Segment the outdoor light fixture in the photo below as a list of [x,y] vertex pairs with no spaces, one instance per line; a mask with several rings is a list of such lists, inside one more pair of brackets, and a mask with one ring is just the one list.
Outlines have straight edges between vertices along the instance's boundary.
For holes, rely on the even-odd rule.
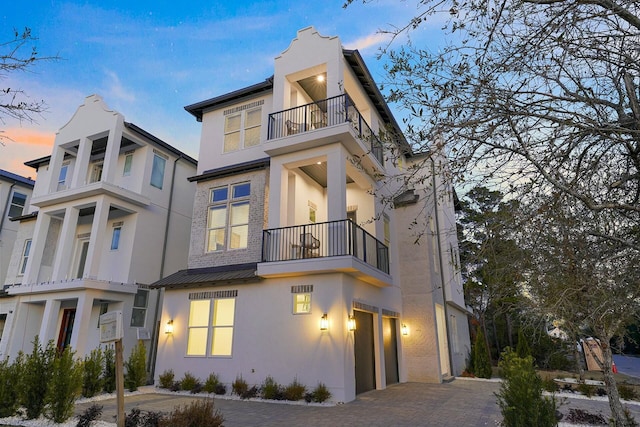
[[170,319],[165,326],[165,334],[173,334],[173,319]]
[[354,316],[353,314],[349,316],[348,323],[348,330],[351,331],[355,331],[356,329],[356,321]]
[[403,323],[401,327],[401,332],[403,336],[405,336],[409,335],[409,329],[406,324]]
[[328,318],[327,313],[324,313],[320,321],[320,330],[324,331],[328,330]]
[[316,79],[317,79],[317,81],[321,83],[325,81],[324,75],[320,74],[321,75],[318,75]]

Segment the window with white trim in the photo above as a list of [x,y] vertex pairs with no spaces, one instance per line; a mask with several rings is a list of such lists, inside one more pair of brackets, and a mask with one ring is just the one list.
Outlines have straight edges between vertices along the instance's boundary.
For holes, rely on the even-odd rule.
[[12,197],[8,213],[8,216],[11,218],[21,216],[23,212],[25,205],[26,205],[27,195],[16,191],[14,191]]
[[163,189],[164,173],[165,173],[166,159],[165,157],[161,156],[157,153],[154,153],[150,185],[159,189]]
[[32,241],[31,239],[26,239],[24,245],[21,259],[19,275],[21,276],[25,273],[28,260]]
[[262,109],[259,107],[235,113],[225,116],[223,151],[225,153],[239,150],[245,148],[256,146],[260,144],[260,138],[262,114]]
[[130,176],[131,174],[133,155],[132,153],[131,153],[125,155],[125,158],[123,172],[123,176]]
[[121,231],[121,226],[113,227],[111,244],[110,250],[117,250],[119,247],[119,243]]
[[145,289],[138,289],[138,290],[134,298],[130,327],[144,327],[148,302],[149,291]]
[[207,252],[246,248],[248,241],[248,231],[250,200],[250,182],[211,189],[210,197],[210,205],[208,209],[207,222]]
[[305,293],[293,293],[293,314],[307,314],[311,313],[311,292]]
[[235,298],[222,298],[218,299],[211,299],[191,300],[188,325],[187,356],[215,356],[228,357],[232,356],[233,333],[235,317]]
[[69,165],[69,162],[67,162],[62,164],[59,175],[58,180],[58,184],[57,189],[58,191],[62,190],[66,188],[66,183]]

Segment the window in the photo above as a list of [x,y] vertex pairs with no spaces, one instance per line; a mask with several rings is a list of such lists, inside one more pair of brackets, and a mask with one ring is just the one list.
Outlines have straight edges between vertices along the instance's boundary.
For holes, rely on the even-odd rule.
[[134,298],[132,313],[131,322],[130,326],[135,327],[145,327],[145,322],[146,312],[148,301],[148,297],[149,291],[144,289],[139,289],[136,294]]
[[24,275],[24,274],[26,270],[27,262],[29,257],[30,249],[32,241],[31,239],[27,239],[25,242],[22,254],[20,267],[20,271],[19,275]]
[[90,179],[90,183],[93,183],[98,182],[101,180],[103,169],[103,163],[102,161],[93,164]]
[[123,171],[123,176],[130,176],[131,172],[133,156],[133,154],[126,154],[125,159]]
[[22,215],[24,208],[26,204],[27,195],[14,191],[9,209],[8,216],[12,218],[13,217],[17,217]]
[[236,151],[242,148],[252,147],[260,144],[260,139],[262,112],[261,107],[225,116],[224,133],[224,142],[223,151],[226,152]]
[[235,298],[225,298],[221,299],[191,300],[190,307],[188,329],[187,355],[192,356],[232,356],[233,331],[235,314]]
[[121,229],[120,225],[119,227],[114,227],[113,229],[111,245],[111,250],[116,250],[119,248],[119,244]]
[[218,251],[228,249],[241,249],[247,247],[248,237],[250,183],[244,183],[234,185],[212,189],[207,221],[207,252]]
[[58,191],[62,190],[66,188],[66,182],[69,164],[67,163],[68,164],[63,164],[60,171],[58,181]]
[[100,326],[100,316],[108,312],[109,303],[100,303],[99,310],[98,320],[97,324],[97,328],[101,327]]
[[311,293],[294,293],[293,296],[293,314],[306,314],[311,313]]
[[308,201],[309,215],[309,222],[312,223],[316,223],[317,215],[317,205],[311,201]]
[[166,162],[166,158],[162,157],[156,153],[154,153],[152,172],[151,176],[150,185],[151,185],[159,189],[163,188],[164,175]]

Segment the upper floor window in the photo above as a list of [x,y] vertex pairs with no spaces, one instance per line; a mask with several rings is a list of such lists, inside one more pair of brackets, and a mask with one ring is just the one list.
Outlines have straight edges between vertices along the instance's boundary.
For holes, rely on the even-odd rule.
[[130,154],[126,154],[125,159],[123,171],[123,176],[129,176],[131,173],[132,165],[133,155],[131,152]]
[[145,323],[146,311],[147,308],[149,291],[144,289],[138,289],[138,290],[134,299],[133,307],[132,311],[131,324],[129,324],[133,327],[144,327]]
[[22,215],[24,208],[26,204],[27,195],[14,191],[9,209],[8,216],[12,218],[13,217],[17,217]]
[[207,227],[207,252],[229,249],[239,249],[247,247],[248,235],[250,183],[244,183],[212,189],[210,203],[208,210]]
[[24,275],[24,274],[26,270],[27,262],[29,257],[30,249],[32,241],[31,239],[27,239],[25,242],[22,254],[20,266],[20,270],[19,275]]
[[101,181],[103,169],[103,162],[101,161],[93,164],[92,166],[90,179],[90,183],[93,183]]
[[121,231],[121,226],[119,226],[113,228],[111,246],[111,250],[117,250],[119,247],[119,243]]
[[58,190],[61,190],[66,188],[66,184],[69,165],[69,163],[64,163],[61,167],[58,179]]
[[156,153],[154,153],[153,163],[150,184],[151,185],[159,189],[163,188],[164,175],[166,163],[166,158],[161,156]]
[[259,145],[260,141],[260,136],[262,112],[261,107],[239,112],[225,116],[224,133],[224,144],[223,151],[226,152],[236,151],[240,149]]

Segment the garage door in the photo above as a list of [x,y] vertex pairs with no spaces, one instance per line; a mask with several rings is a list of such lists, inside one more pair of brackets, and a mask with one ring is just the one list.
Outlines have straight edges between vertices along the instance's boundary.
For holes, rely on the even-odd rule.
[[375,370],[374,347],[373,320],[373,314],[360,311],[354,311],[355,318],[357,327],[354,333],[355,373],[356,381],[356,394],[358,394],[375,389]]
[[383,329],[384,354],[385,360],[385,369],[386,383],[387,385],[399,383],[397,348],[397,341],[396,318],[383,317],[382,321]]

